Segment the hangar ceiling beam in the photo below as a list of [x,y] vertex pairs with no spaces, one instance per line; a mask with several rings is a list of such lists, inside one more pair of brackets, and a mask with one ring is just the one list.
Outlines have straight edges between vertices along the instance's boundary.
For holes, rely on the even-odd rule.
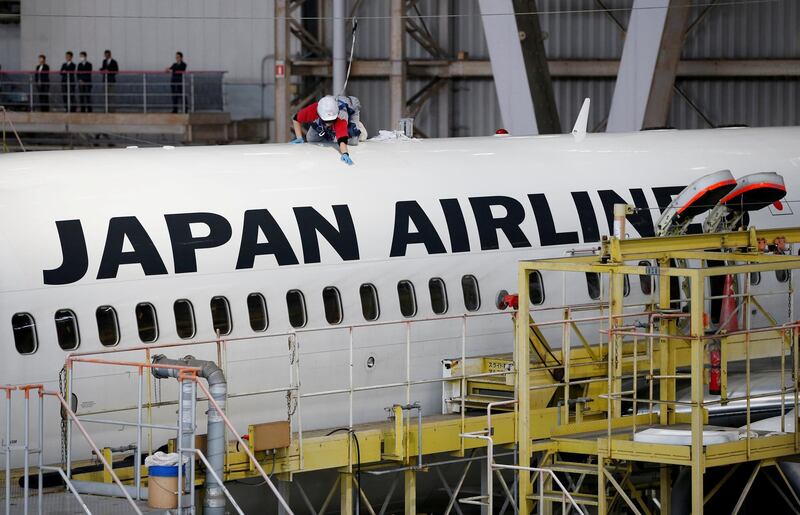
[[627,32],[609,116],[607,132],[637,131],[647,126],[665,126],[675,78],[680,60],[680,54],[687,25],[690,7],[690,0],[635,0]]
[[515,135],[527,135],[539,133],[534,106],[528,81],[512,0],[479,0],[479,4],[485,36],[489,52],[499,106],[505,128]]
[[527,79],[531,94],[539,133],[544,134],[557,134],[562,132],[544,45],[544,40],[539,22],[536,0],[513,0],[515,16]]

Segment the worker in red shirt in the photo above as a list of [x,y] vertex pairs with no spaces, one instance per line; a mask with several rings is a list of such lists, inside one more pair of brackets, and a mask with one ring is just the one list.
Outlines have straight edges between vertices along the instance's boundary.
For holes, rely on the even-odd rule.
[[349,165],[353,164],[348,151],[348,145],[357,145],[362,132],[359,127],[359,111],[360,103],[356,97],[343,97],[326,96],[318,101],[300,110],[293,118],[293,126],[296,138],[290,142],[298,145],[306,141],[303,136],[303,125],[308,125],[307,142],[331,142],[335,141],[338,145],[341,156],[341,160]]

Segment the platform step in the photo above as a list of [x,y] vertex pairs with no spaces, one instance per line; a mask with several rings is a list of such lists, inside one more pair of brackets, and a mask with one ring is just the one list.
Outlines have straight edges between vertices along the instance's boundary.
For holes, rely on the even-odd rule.
[[[582,505],[586,505],[597,506],[599,503],[596,495],[581,493],[574,493],[570,492],[570,494],[576,503]],[[550,501],[561,502],[565,497],[562,491],[549,491],[545,490],[543,497],[544,499]],[[529,496],[529,499],[535,500],[539,499],[539,495],[535,494]],[[568,498],[565,502],[569,504]]]
[[556,462],[547,466],[543,467],[557,472],[580,474],[598,475],[597,464],[591,464],[575,462]]

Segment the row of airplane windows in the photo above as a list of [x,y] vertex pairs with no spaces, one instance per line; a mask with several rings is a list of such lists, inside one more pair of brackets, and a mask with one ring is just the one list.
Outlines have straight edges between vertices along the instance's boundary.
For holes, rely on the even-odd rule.
[[[21,354],[34,354],[38,348],[38,339],[35,319],[30,313],[20,312],[11,316],[16,350]],[[64,351],[76,350],[80,344],[80,334],[77,315],[71,309],[58,309],[54,317],[58,344]],[[105,305],[97,308],[95,314],[100,343],[107,347],[116,346],[120,341],[120,327],[116,310],[113,306]],[[158,318],[155,306],[148,302],[141,302],[134,308],[139,339],[144,343],[155,343],[159,338]],[[181,339],[192,339],[197,333],[193,304],[187,299],[178,299],[173,304],[176,332]],[[215,296],[209,301],[214,332],[224,336],[230,334],[233,328],[230,304],[225,296]],[[265,332],[269,325],[269,318],[265,296],[255,291],[246,297],[250,328],[255,332]],[[301,290],[294,289],[287,291],[286,298],[289,323],[294,328],[304,328],[308,322],[305,296]],[[364,283],[358,288],[363,319],[367,321],[377,321],[380,316],[380,302],[377,288],[372,283]],[[328,325],[339,325],[344,317],[340,292],[337,287],[329,286],[322,289],[322,297],[325,316]],[[396,284],[400,311],[403,317],[411,318],[417,315],[417,297],[414,285],[410,280],[401,280]],[[445,281],[440,278],[431,278],[428,283],[432,311],[438,315],[444,314],[450,309]],[[481,305],[478,281],[473,275],[466,275],[460,280],[465,310],[472,312],[477,311]]]
[[[16,349],[21,354],[34,354],[39,347],[35,319],[30,313],[20,312],[11,316]],[[71,309],[59,309],[54,316],[58,344],[64,350],[76,350],[81,343],[77,316]],[[95,313],[100,343],[107,347],[116,346],[120,340],[118,316],[114,307],[106,305],[97,308]],[[153,343],[159,339],[157,310],[151,303],[143,302],[136,306],[135,313],[139,338],[143,343]],[[193,303],[186,299],[178,299],[173,304],[176,332],[181,339],[189,339],[195,337],[196,329]],[[269,325],[269,317],[265,297],[260,293],[252,293],[246,296],[250,328],[255,332],[265,332]],[[225,296],[215,296],[209,301],[214,331],[224,336],[231,333],[233,326],[229,301]],[[286,293],[287,308],[290,325],[295,328],[302,328],[308,323],[305,297],[302,291],[293,288]],[[335,286],[323,287],[322,298],[326,320],[329,325],[341,324],[344,316],[340,291]],[[377,287],[370,283],[363,283],[358,290],[364,321],[377,321],[380,316],[380,305]],[[402,280],[396,285],[401,316],[411,318],[417,315],[417,298],[414,284],[408,280]],[[428,285],[432,310],[437,315],[445,314],[450,309],[445,281],[437,277],[429,280]],[[465,275],[460,279],[464,306],[469,313],[480,310],[481,302],[478,280],[472,275]],[[544,282],[539,271],[530,275],[529,292],[532,305],[542,305],[545,300]],[[586,273],[587,294],[593,300],[598,300],[602,294],[600,273]],[[643,295],[650,295],[654,288],[653,276],[641,275],[640,286]],[[788,282],[789,272],[778,270],[775,275],[779,282]],[[625,275],[624,296],[630,295],[630,279]],[[756,285],[762,280],[759,272],[751,275],[751,284]],[[649,261],[641,261],[638,266],[651,266]]]

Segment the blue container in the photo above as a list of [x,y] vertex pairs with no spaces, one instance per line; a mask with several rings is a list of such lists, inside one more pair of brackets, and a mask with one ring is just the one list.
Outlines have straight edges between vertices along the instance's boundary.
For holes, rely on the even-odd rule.
[[[178,466],[152,466],[148,468],[149,476],[154,477],[178,477]],[[182,474],[185,478],[185,464],[181,467],[183,468]]]

